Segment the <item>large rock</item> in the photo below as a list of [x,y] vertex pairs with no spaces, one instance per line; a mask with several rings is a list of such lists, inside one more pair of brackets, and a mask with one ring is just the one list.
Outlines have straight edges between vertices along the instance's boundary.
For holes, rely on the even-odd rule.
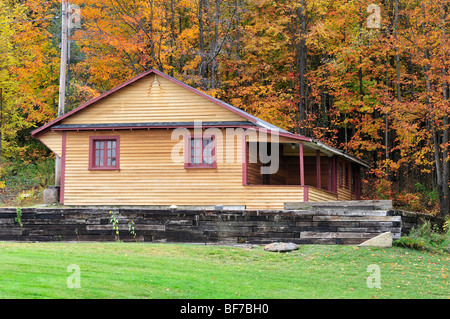
[[385,232],[364,242],[357,246],[364,247],[375,247],[388,248],[392,247],[392,233],[390,232]]
[[299,245],[292,243],[272,243],[264,246],[264,250],[266,251],[273,252],[287,252],[299,249]]

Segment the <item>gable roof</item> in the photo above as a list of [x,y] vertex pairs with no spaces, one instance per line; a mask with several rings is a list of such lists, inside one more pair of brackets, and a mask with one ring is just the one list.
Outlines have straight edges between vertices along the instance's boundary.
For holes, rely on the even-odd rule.
[[143,78],[151,74],[156,74],[208,100],[244,118],[258,127],[273,130],[277,130],[283,133],[291,134],[291,133],[256,117],[240,109],[202,92],[170,76],[155,69],[151,69],[143,73],[106,92],[56,119],[35,130],[30,134],[34,137],[37,137],[41,133],[55,125],[60,124],[65,119],[74,115],[84,109],[109,96],[118,91]]
[[[151,69],[138,75],[116,87],[108,91],[65,114],[55,119],[35,130],[31,132],[32,137],[38,138],[42,134],[50,129],[61,130],[67,129],[71,125],[60,125],[63,120],[93,105],[97,102],[128,86],[137,81],[149,75],[154,74],[158,75],[206,99],[221,107],[222,107],[246,119],[248,124],[252,125],[256,130],[268,130],[272,133],[302,141],[307,142],[308,146],[320,150],[329,155],[333,154],[344,157],[351,161],[369,168],[367,163],[336,149],[322,143],[311,138],[289,132],[274,125],[258,118],[238,108],[211,96],[188,85],[164,73],[154,69]],[[131,124],[114,124],[112,128],[111,125],[99,125],[95,124],[89,125],[85,125],[84,129],[102,129],[137,126],[136,127],[145,126],[145,123]],[[154,123],[147,125],[150,127],[158,127]],[[184,123],[177,124],[171,123],[176,127]],[[219,123],[217,126],[224,125]]]

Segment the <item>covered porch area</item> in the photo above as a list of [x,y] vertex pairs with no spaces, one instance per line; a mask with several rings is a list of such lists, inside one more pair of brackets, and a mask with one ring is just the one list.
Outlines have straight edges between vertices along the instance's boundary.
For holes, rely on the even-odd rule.
[[287,191],[294,186],[302,187],[302,198],[298,199],[304,202],[350,200],[359,200],[361,195],[361,166],[368,166],[363,162],[358,163],[358,160],[351,157],[338,150],[328,147],[317,141],[304,141],[280,136],[275,140],[270,138],[264,139],[247,136],[245,142],[244,151],[243,184],[249,188],[267,189],[268,192],[281,192],[280,188],[285,187]]

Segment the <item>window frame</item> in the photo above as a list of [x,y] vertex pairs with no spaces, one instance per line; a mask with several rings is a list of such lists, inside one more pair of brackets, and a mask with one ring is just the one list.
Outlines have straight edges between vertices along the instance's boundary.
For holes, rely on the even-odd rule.
[[[217,168],[216,145],[217,145],[216,140],[216,135],[200,134],[185,135],[185,151],[184,164],[184,168],[188,169],[205,168],[213,169]],[[192,149],[191,144],[193,139],[202,139],[201,163],[197,164],[191,164],[191,155]],[[212,155],[213,161],[211,164],[207,164],[203,163],[203,154],[204,150],[203,141],[205,139],[212,139]]]
[[[89,136],[89,170],[111,171],[112,170],[120,170],[120,136],[117,135],[113,136]],[[107,166],[99,167],[95,166],[96,159],[95,157],[96,153],[95,144],[98,141],[116,141],[116,166]],[[106,153],[107,149],[102,150]],[[104,158],[106,159],[106,155]]]

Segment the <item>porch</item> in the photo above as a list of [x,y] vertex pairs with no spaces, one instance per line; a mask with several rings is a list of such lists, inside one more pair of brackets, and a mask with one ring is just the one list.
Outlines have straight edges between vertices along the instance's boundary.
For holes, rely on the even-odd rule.
[[347,200],[360,200],[361,174],[359,165],[326,150],[321,150],[316,144],[300,141],[282,139],[278,142],[254,140],[247,138],[244,149],[243,178],[243,184],[249,191],[253,188],[272,197],[270,194],[283,192],[290,193],[290,190],[297,189],[302,195],[297,201],[309,202]]

